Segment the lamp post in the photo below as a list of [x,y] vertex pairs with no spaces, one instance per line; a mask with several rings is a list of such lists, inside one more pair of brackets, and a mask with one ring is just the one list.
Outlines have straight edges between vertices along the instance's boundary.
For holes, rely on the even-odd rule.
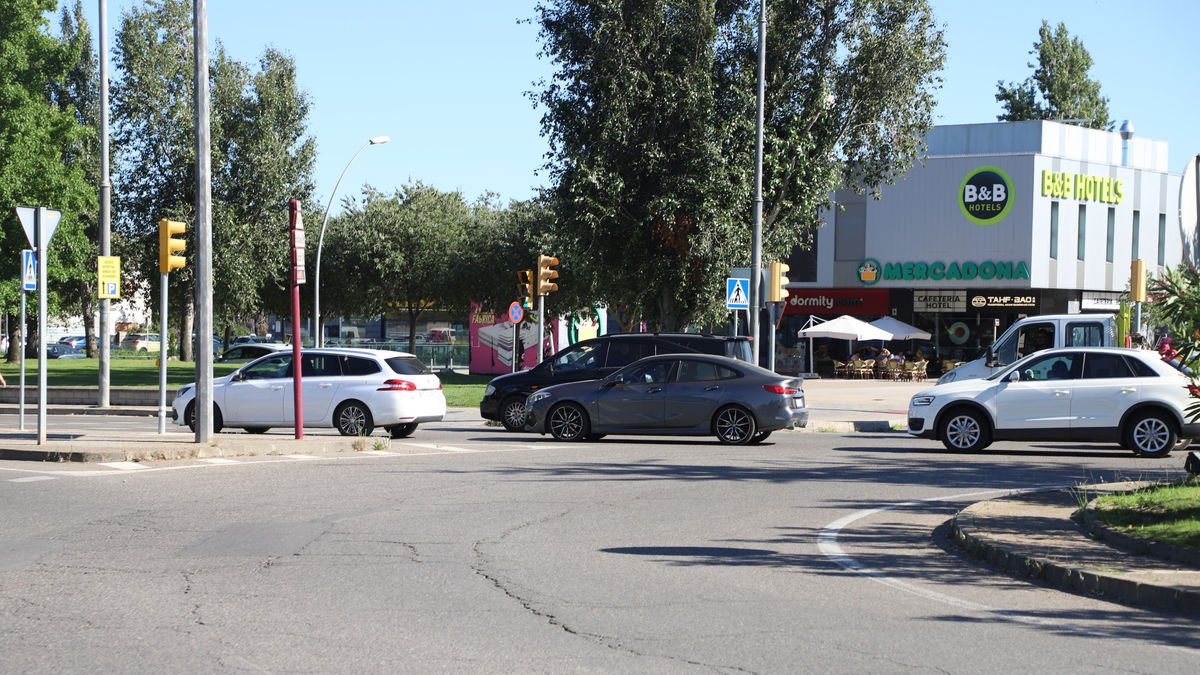
[[323,326],[321,322],[320,305],[320,281],[321,259],[324,235],[330,212],[331,206],[341,182],[350,167],[361,152],[371,145],[383,144],[390,142],[390,137],[385,135],[371,138],[353,155],[341,173],[331,193],[324,215],[319,234],[315,271],[314,296],[314,322],[315,326],[314,346],[319,347],[323,346]]

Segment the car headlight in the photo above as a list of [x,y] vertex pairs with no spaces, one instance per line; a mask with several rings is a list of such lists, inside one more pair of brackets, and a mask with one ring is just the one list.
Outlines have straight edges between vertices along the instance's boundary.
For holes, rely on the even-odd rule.
[[957,373],[952,371],[947,373],[943,375],[938,379],[937,384],[945,384],[953,382],[957,378]]
[[911,406],[927,406],[931,405],[935,398],[935,396],[927,395],[915,396],[911,399]]
[[551,395],[551,393],[546,391],[538,391],[530,395],[527,399],[527,404],[531,405],[539,401],[549,398]]
[[485,398],[490,396],[494,394],[496,390],[495,386],[489,383],[485,388],[484,394],[483,394]]

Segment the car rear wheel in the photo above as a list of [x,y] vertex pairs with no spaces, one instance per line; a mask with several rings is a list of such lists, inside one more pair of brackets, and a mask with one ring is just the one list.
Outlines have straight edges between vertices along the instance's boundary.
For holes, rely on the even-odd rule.
[[[219,433],[223,427],[223,418],[220,409],[214,403],[213,410],[213,433]],[[196,429],[195,414],[195,402],[189,403],[185,413],[189,429],[194,433]]]
[[417,422],[396,425],[388,428],[389,434],[392,439],[399,439],[407,437],[414,433],[417,427]]
[[725,444],[746,444],[751,443],[756,434],[756,422],[752,414],[746,409],[739,406],[728,406],[718,411],[713,424],[715,433],[720,441]]
[[771,431],[760,431],[753,436],[750,441],[750,444],[757,444],[761,443],[767,439],[772,433]]
[[518,396],[510,396],[504,400],[501,406],[501,420],[505,429],[509,431],[521,431],[524,429],[527,413],[525,405],[525,398]]
[[1177,436],[1173,423],[1164,414],[1156,412],[1150,412],[1138,416],[1132,420],[1125,430],[1125,445],[1138,456],[1154,458],[1167,456],[1175,447],[1177,442]]
[[989,425],[980,412],[966,408],[961,408],[951,411],[946,415],[942,423],[939,435],[944,445],[948,450],[974,452],[986,448],[991,442]]
[[590,433],[585,436],[587,441],[597,441],[603,439],[607,434],[594,433]]
[[570,403],[563,403],[551,409],[547,419],[547,426],[555,439],[563,441],[577,441],[589,435],[589,423],[585,412],[577,405]]
[[368,408],[360,402],[352,400],[342,403],[335,411],[334,419],[336,427],[342,436],[370,436],[374,429],[372,416]]

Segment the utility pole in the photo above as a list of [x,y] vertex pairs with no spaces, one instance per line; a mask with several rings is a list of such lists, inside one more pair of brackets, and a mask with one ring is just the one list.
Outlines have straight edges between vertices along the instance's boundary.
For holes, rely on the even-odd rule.
[[[762,192],[765,80],[766,56],[767,0],[760,0],[758,70],[756,105],[756,141],[752,244],[750,304],[748,315],[748,332],[752,337],[752,353],[754,365],[759,365],[761,336],[759,327],[762,304],[761,280],[762,230],[763,197]],[[773,344],[768,347],[773,350]]]
[[[195,218],[196,256],[195,298],[197,319],[196,380],[195,404],[196,408],[195,443],[208,443],[213,435],[213,397],[212,342],[213,320],[211,173],[209,102],[209,66],[207,44],[206,0],[193,0],[194,6],[196,176]],[[166,345],[164,324],[162,334]]]
[[[111,189],[109,159],[109,100],[107,29],[107,0],[99,0],[99,56],[100,98],[100,183],[99,190],[100,212],[100,256],[111,256]],[[108,332],[110,321],[110,300],[106,297],[99,299],[99,327],[97,332],[99,365],[98,386],[99,399],[98,406],[102,408],[110,408],[110,383],[111,339]],[[164,337],[160,330],[160,340]]]

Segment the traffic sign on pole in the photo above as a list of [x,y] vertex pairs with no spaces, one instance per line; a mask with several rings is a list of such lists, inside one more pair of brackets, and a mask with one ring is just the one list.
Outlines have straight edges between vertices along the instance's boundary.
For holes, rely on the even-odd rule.
[[727,278],[726,297],[726,303],[727,309],[736,310],[749,310],[749,279],[743,278]]
[[22,276],[22,290],[27,291],[33,291],[37,289],[37,271],[36,258],[32,250],[26,249],[22,251],[22,260],[21,264]]
[[508,312],[509,319],[514,323],[520,323],[524,317],[524,310],[520,302],[514,302],[510,304]]

